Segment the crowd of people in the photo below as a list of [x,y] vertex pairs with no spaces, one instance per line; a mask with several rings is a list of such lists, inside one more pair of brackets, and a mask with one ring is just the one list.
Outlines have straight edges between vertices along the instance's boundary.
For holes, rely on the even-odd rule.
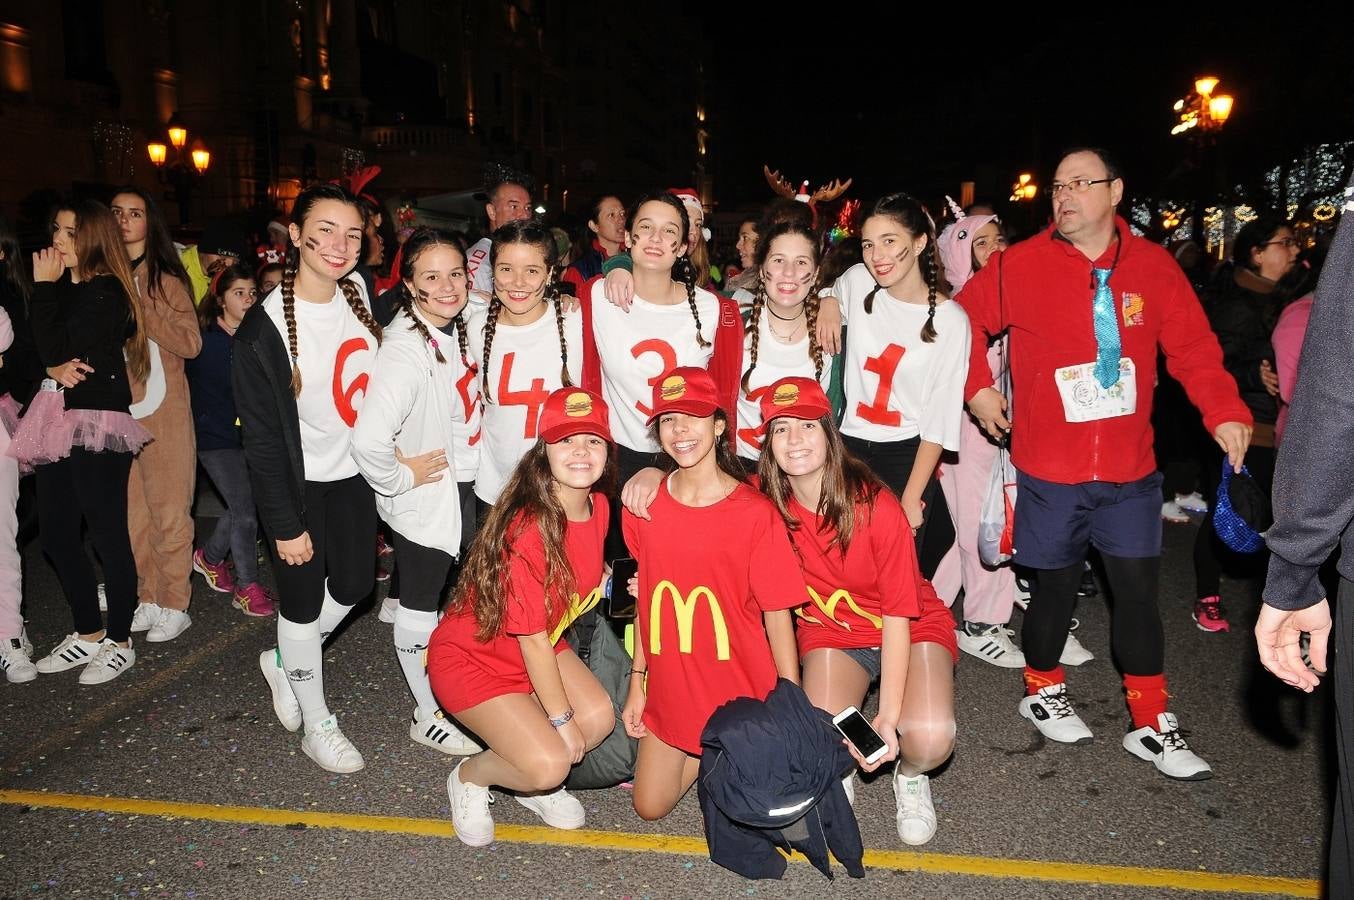
[[[729,700],[767,697],[781,680],[800,685],[812,706],[833,717],[879,693],[873,724],[887,750],[855,761],[867,772],[892,763],[900,840],[925,845],[938,828],[929,776],[955,748],[954,670],[962,654],[1024,674],[1011,708],[1049,740],[1078,745],[1093,735],[1076,711],[1065,668],[1091,658],[1074,636],[1076,598],[1096,591],[1091,556],[1111,596],[1111,643],[1127,706],[1124,750],[1173,779],[1212,776],[1169,708],[1158,589],[1163,523],[1207,507],[1227,466],[1269,490],[1309,308],[1291,225],[1263,215],[1240,230],[1231,265],[1204,281],[1176,254],[1134,232],[1118,212],[1126,184],[1108,152],[1082,148],[1064,155],[1050,183],[1051,225],[1017,243],[990,211],[953,208],[941,221],[913,196],[894,192],[863,209],[856,243],[830,245],[809,205],[780,199],[738,229],[739,274],[713,265],[704,209],[689,189],[595,200],[580,247],[533,219],[530,180],[504,170],[484,190],[489,232],[475,244],[434,228],[407,228],[386,268],[381,205],[356,183],[310,185],[252,255],[227,230],[208,229],[194,247],[177,247],[153,198],[137,188],[59,205],[50,243],[26,264],[11,230],[0,228],[0,445],[0,667],[12,684],[79,667],[82,685],[122,678],[136,663],[133,633],[150,642],[178,641],[189,627],[192,572],[249,616],[277,616],[276,643],[258,657],[275,715],[319,768],[349,774],[365,766],[324,693],[325,642],[384,577],[390,586],[380,612],[413,701],[410,739],[463,759],[446,785],[457,836],[475,846],[494,840],[490,788],[503,789],[552,827],[580,828],[585,809],[564,786],[598,747],[621,747],[609,783],[632,782],[635,813],[649,821],[667,816],[698,778],[706,721]],[[35,473],[40,542],[71,608],[72,632],[36,660],[23,626],[16,510],[21,475]],[[986,565],[977,537],[992,473],[1007,454],[1017,473],[1012,565]],[[1227,629],[1218,576],[1231,553],[1219,544],[1207,514],[1195,550],[1200,629]],[[198,464],[226,504],[212,531],[195,533],[192,509]],[[1153,398],[1175,389],[1173,425],[1160,467],[1153,448]],[[599,633],[626,648],[620,676],[602,670],[587,636]],[[82,528],[98,554],[100,578],[85,550]],[[834,773],[851,798],[854,773]],[[1009,623],[1023,609],[1019,648]]]

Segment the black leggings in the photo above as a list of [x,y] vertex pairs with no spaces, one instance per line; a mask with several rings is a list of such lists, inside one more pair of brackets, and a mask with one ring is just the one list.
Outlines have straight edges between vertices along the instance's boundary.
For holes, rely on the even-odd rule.
[[133,454],[114,452],[91,452],[75,446],[68,458],[36,467],[37,497],[41,546],[54,566],[73,615],[75,630],[81,634],[94,634],[104,628],[97,597],[97,578],[83,543],[80,524],[85,521],[94,548],[102,564],[108,604],[107,637],[119,643],[128,640],[137,601],[137,573],[128,531],[128,481]]
[[357,475],[338,482],[305,482],[305,523],[312,545],[313,557],[302,565],[290,565],[279,560],[275,540],[269,540],[281,614],[285,618],[300,625],[318,620],[323,603],[327,578],[329,592],[339,604],[350,607],[371,593],[375,576],[375,540],[377,521],[373,490],[361,476]]
[[608,562],[632,556],[625,544],[622,531],[622,514],[621,494],[627,482],[644,468],[655,467],[666,471],[671,465],[670,459],[665,452],[648,453],[636,451],[623,445],[617,444],[617,478],[614,491],[610,499],[611,515],[605,546],[605,558]]
[[[955,543],[955,533],[952,519],[937,477],[932,473],[923,492],[924,522],[914,535],[921,573],[928,581],[932,578],[941,561]],[[843,435],[843,440],[847,448],[870,467],[896,495],[901,496],[910,477],[920,444],[920,438],[888,442],[870,441]]]
[[[1157,602],[1160,557],[1138,558],[1115,557],[1102,553],[1110,595],[1112,648],[1116,662],[1125,675],[1157,675],[1164,671],[1164,633]],[[1068,633],[1084,563],[1079,563],[1056,570],[1034,570],[1035,584],[1022,629],[1022,648],[1028,667],[1047,672],[1057,666]]]
[[392,529],[391,533],[395,550],[396,562],[401,578],[399,598],[401,607],[422,612],[436,612],[445,593],[454,561],[450,555],[441,550],[424,546],[408,539]]
[[[1196,599],[1220,595],[1220,579],[1224,562],[1239,575],[1263,578],[1268,560],[1268,551],[1263,548],[1254,554],[1238,554],[1227,548],[1215,531],[1213,519],[1221,478],[1222,454],[1215,451],[1208,462],[1205,479],[1209,509],[1196,536],[1193,555],[1196,584]],[[1271,495],[1275,462],[1274,448],[1250,446],[1245,456],[1244,464],[1259,488]]]

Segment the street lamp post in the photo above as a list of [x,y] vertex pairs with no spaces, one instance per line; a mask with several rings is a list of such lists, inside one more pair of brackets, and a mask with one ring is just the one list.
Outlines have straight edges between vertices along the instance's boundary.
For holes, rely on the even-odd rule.
[[[211,154],[200,137],[190,143],[188,130],[176,112],[166,125],[166,135],[169,141],[169,146],[160,141],[152,141],[147,144],[147,153],[161,183],[171,185],[180,210],[180,225],[188,224],[192,217],[192,194],[199,179],[205,175],[211,165]],[[171,146],[174,152],[172,162],[169,153]]]
[[1234,99],[1231,95],[1215,93],[1221,80],[1209,74],[1196,78],[1191,92],[1175,102],[1173,109],[1177,116],[1177,122],[1171,130],[1171,135],[1187,135],[1191,140],[1196,172],[1196,183],[1192,220],[1195,240],[1206,246],[1207,240],[1203,233],[1205,198],[1207,178],[1204,170],[1212,163],[1215,177],[1214,188],[1216,193],[1225,193],[1226,187],[1219,156],[1216,151],[1218,135],[1233,111]]
[[1009,201],[1025,207],[1025,227],[1033,229],[1035,224],[1035,205],[1032,201],[1037,197],[1038,187],[1034,181],[1031,173],[1021,173],[1013,185]]

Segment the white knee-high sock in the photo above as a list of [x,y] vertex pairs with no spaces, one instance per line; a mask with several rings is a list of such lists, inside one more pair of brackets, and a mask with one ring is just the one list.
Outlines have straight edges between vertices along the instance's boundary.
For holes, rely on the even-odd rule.
[[438,705],[433,695],[426,667],[426,651],[430,637],[437,624],[437,616],[435,612],[416,611],[400,605],[396,611],[393,632],[394,645],[407,683],[418,706],[417,718],[419,722],[438,711]]
[[326,579],[324,599],[318,620],[318,625],[322,642],[327,640],[354,608],[356,604],[347,606],[341,604],[330,595]]
[[283,667],[302,712],[304,724],[307,729],[313,728],[330,716],[324,694],[322,663],[322,642],[319,624],[315,622],[302,624],[291,621],[279,615],[278,622],[278,645]]

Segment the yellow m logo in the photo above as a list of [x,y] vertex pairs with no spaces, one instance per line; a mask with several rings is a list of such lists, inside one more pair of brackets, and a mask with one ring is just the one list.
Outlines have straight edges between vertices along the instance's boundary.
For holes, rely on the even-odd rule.
[[571,603],[557,627],[549,635],[549,640],[552,645],[557,642],[570,625],[580,617],[595,607],[599,603],[601,595],[601,587],[596,587],[582,599],[578,593],[572,594]]
[[[858,616],[872,623],[876,629],[882,629],[882,618],[862,610],[855,602],[849,591],[842,589],[834,590],[826,601],[811,586],[806,589],[815,606],[833,623],[850,631],[849,624],[838,621],[833,614],[839,602],[844,600],[848,608]],[[796,613],[801,619],[819,624],[827,624],[807,615],[801,607]]]
[[713,592],[703,586],[698,586],[685,596],[671,581],[665,580],[655,586],[651,600],[649,650],[652,655],[659,655],[661,651],[661,619],[662,601],[665,595],[671,596],[675,614],[679,640],[679,652],[685,654],[692,653],[692,635],[696,605],[703,596],[707,600],[716,641],[716,658],[721,661],[727,661],[731,658],[727,628],[720,606]]

